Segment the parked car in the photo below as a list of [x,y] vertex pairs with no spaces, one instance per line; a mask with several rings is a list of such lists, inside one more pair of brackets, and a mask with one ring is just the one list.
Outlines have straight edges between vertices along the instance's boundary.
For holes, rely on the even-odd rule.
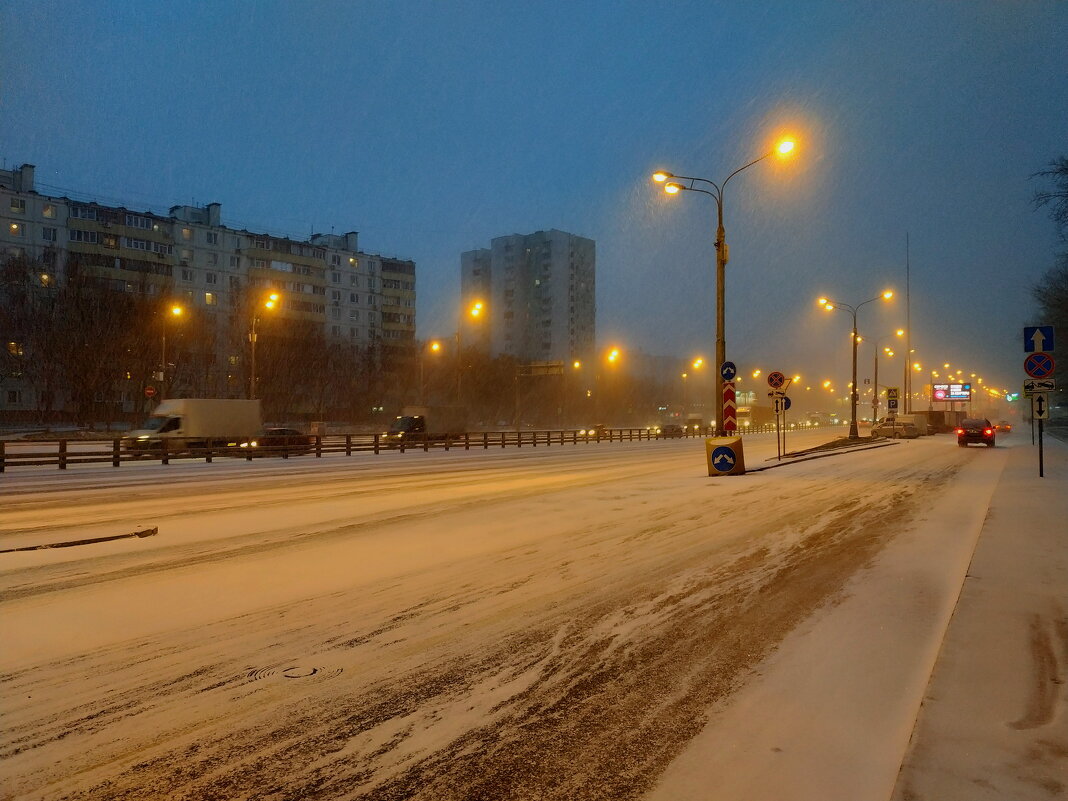
[[881,437],[897,439],[904,438],[911,439],[918,438],[920,434],[919,430],[914,423],[887,419],[879,422],[872,426],[871,433],[871,437]]
[[995,429],[989,420],[984,418],[965,418],[956,430],[959,446],[964,447],[972,443],[984,444],[990,447],[995,447]]
[[1004,434],[1012,432],[1012,425],[1007,421],[1003,420],[994,425],[995,432],[999,432]]
[[686,430],[681,424],[664,424],[656,428],[656,433],[659,438],[680,438],[685,436]]
[[285,456],[304,455],[310,453],[314,446],[315,438],[296,429],[281,427],[264,428],[263,433],[256,437],[253,444],[259,455],[281,455]]

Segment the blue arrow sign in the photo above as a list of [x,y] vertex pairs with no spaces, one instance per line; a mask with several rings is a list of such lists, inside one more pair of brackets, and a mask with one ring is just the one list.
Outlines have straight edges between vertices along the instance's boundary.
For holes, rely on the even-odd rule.
[[733,469],[736,463],[736,455],[732,448],[725,446],[719,446],[712,451],[711,458],[711,463],[714,469],[720,472],[728,472]]
[[737,373],[736,365],[731,361],[725,361],[721,366],[721,376],[724,381],[732,381]]
[[1024,351],[1029,353],[1034,352],[1052,352],[1055,348],[1054,326],[1050,325],[1042,326],[1025,326],[1023,330],[1024,347]]

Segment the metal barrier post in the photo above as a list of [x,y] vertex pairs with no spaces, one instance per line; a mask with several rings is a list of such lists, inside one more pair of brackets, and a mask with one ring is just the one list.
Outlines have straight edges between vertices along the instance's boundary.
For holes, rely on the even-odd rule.
[[0,473],[5,472],[5,444],[3,440],[0,440]]
[[64,471],[67,467],[67,440],[59,440],[59,469]]
[[[118,467],[120,463],[120,439],[116,438],[113,440],[112,459],[112,467]],[[2,461],[0,461],[0,470],[2,470]]]
[[206,463],[212,463],[213,457],[213,438],[209,437],[206,443],[206,450],[205,457]]
[[316,458],[322,458],[322,435],[316,433],[316,441],[315,452]]
[[487,432],[483,432],[483,448],[484,450],[488,449],[488,434]]
[[[351,452],[352,438],[351,434],[345,434],[345,452],[346,456],[351,456]],[[376,446],[377,444],[377,439],[378,435],[376,433]]]
[[470,440],[469,433],[465,432],[464,436],[465,442],[465,450],[470,450]]
[[169,464],[168,445],[168,440],[164,438],[160,440],[161,456],[161,464],[165,465]]

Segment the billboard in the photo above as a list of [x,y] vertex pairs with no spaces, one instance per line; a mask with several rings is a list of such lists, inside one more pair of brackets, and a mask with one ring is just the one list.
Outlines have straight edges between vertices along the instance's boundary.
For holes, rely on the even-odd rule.
[[970,401],[972,394],[972,387],[970,382],[966,383],[959,383],[937,384],[933,384],[933,400],[938,401]]

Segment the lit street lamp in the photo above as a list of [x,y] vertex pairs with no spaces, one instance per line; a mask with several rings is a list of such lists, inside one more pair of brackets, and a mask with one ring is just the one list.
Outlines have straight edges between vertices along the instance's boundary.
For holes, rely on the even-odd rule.
[[[164,314],[162,320],[161,355],[161,366],[159,374],[160,386],[160,398],[161,400],[167,396],[167,388],[166,374],[167,370],[166,341],[167,325],[168,315]],[[182,306],[175,304],[170,307],[169,312],[169,316],[175,318],[180,318],[184,311]]]
[[[874,344],[874,363],[873,386],[872,411],[872,418],[873,424],[878,417],[879,393],[878,377],[879,367],[880,341],[876,340]],[[895,355],[894,351],[888,347],[882,347],[881,351],[891,358]],[[899,329],[894,333],[899,338],[905,335],[905,329]],[[858,341],[862,341],[863,337],[858,337]],[[901,391],[904,392],[904,384]]]
[[[720,185],[708,179],[675,175],[661,170],[653,175],[653,180],[664,184],[664,189],[667,194],[673,195],[683,191],[699,192],[710,196],[715,200],[717,208],[717,228],[715,244],[716,256],[716,343],[715,366],[716,372],[715,385],[716,433],[724,434],[724,408],[722,366],[726,360],[725,345],[725,266],[730,257],[725,238],[723,218],[724,194],[727,183],[736,175],[751,166],[774,154],[784,157],[793,151],[795,144],[792,140],[783,140],[771,151],[733,171]],[[695,187],[698,182],[710,186],[712,191]]]
[[849,439],[858,439],[857,410],[858,395],[857,378],[857,351],[858,343],[857,320],[857,311],[863,306],[881,299],[888,300],[893,297],[893,291],[887,290],[880,295],[862,302],[854,306],[830,300],[824,297],[818,298],[818,304],[828,310],[841,310],[851,314],[852,318],[852,378],[850,399],[851,413]]
[[419,364],[419,396],[421,405],[426,405],[424,374],[424,364],[426,351],[428,350],[434,353],[440,352],[442,346],[440,342],[435,340],[424,346],[420,351]]
[[[462,405],[462,397],[461,393],[463,364],[462,357],[461,332],[463,327],[464,319],[461,317],[458,324],[456,333],[457,353],[456,399],[457,405]],[[484,303],[480,301],[475,301],[467,311],[467,315],[474,320],[480,319],[485,311]]]
[[274,310],[280,305],[280,295],[276,292],[268,293],[260,306],[255,306],[253,310],[249,335],[250,347],[250,374],[249,399],[256,399],[256,352],[257,334],[256,329],[261,309]]

